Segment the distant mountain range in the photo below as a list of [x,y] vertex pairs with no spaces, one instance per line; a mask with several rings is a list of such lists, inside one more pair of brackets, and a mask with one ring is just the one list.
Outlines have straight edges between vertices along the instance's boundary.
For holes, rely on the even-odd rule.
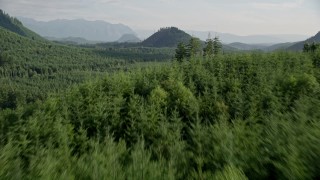
[[241,36],[227,33],[215,32],[195,31],[185,31],[188,33],[201,39],[202,40],[206,40],[208,37],[209,32],[213,38],[216,34],[223,43],[228,43],[239,42],[247,44],[268,44],[268,45],[281,43],[290,42],[295,42],[304,40],[308,38],[309,36],[304,35],[288,34],[265,35],[255,35]]
[[[208,35],[208,32],[193,31],[185,32],[175,27],[166,28],[162,28],[143,41],[139,39],[134,31],[127,26],[120,24],[112,24],[102,21],[88,21],[80,19],[74,20],[57,20],[46,22],[34,21],[36,20],[25,18],[15,18],[8,15],[1,10],[0,11],[0,27],[7,29],[20,35],[34,39],[44,40],[44,37],[53,41],[57,41],[69,44],[92,44],[104,42],[131,43],[137,43],[135,44],[131,44],[130,47],[138,46],[157,47],[168,47],[175,48],[179,42],[189,43],[188,42],[192,36],[198,37],[203,40],[207,39]],[[303,35],[265,35],[239,36],[223,33],[211,34],[212,38],[217,34],[223,43],[223,49],[227,51],[246,51],[259,50],[263,51],[286,50],[301,51],[305,43],[311,43],[313,42],[320,43],[320,31],[314,36],[309,38]],[[233,42],[228,44],[229,41]],[[40,37],[37,33],[41,35]]]
[[239,50],[243,50],[247,51],[254,50],[262,50],[268,47],[270,45],[266,44],[247,44],[239,42],[236,42],[228,44],[228,46],[235,48]]
[[[76,38],[78,37],[83,38],[89,41],[110,42],[125,42],[129,38],[128,42],[138,42],[142,39],[147,39],[155,33],[157,33],[153,30],[137,30],[136,32],[129,27],[125,25],[121,24],[113,24],[103,21],[89,21],[81,19],[69,20],[61,20],[61,19],[49,21],[48,22],[38,21],[29,18],[19,17],[18,19],[28,28],[35,32],[44,37],[63,38]],[[305,35],[290,34],[268,35],[254,35],[242,36],[226,33],[217,32],[211,31],[198,31],[188,30],[184,32],[199,38],[204,41],[208,38],[208,34],[210,33],[212,37],[217,35],[223,43],[227,44],[230,43],[238,42],[246,44],[263,44],[268,46],[280,43],[294,42],[303,41],[309,37]],[[131,34],[131,37],[128,35]]]
[[66,44],[72,44],[76,45],[89,44],[94,44],[101,43],[101,41],[90,41],[80,37],[69,37],[63,38],[47,37],[43,37],[46,39],[52,41],[54,41]]
[[[217,35],[222,42],[226,44],[237,42],[243,43],[246,44],[262,44],[271,45],[281,43],[302,41],[308,38],[310,36],[305,35],[291,34],[282,34],[260,35],[254,35],[242,36],[228,33],[224,33],[211,31],[202,31],[186,30],[185,32],[191,35],[199,38],[204,41],[208,38],[208,34],[210,33],[211,37],[215,37]],[[136,32],[139,38],[144,39],[148,38],[150,36],[156,32],[155,30],[136,30]]]
[[271,44],[248,44],[237,42],[233,43],[227,44],[229,46],[238,49],[236,50],[247,51],[260,50],[262,51],[269,52],[277,50],[285,50],[289,47],[295,44],[296,42],[281,43],[277,44],[269,45]]
[[80,37],[90,41],[100,41],[108,42],[117,41],[122,35],[127,34],[135,34],[135,32],[129,27],[125,25],[121,24],[113,24],[103,21],[90,21],[82,19],[68,20],[64,20],[60,19],[46,22],[41,21],[37,21],[33,19],[20,17],[18,19],[28,28],[44,37],[64,38],[71,37]]
[[315,42],[316,43],[320,43],[320,30],[316,35],[311,37],[307,39],[302,41],[294,42],[280,43],[271,45],[265,44],[248,44],[236,42],[237,43],[231,43],[227,45],[235,48],[239,50],[244,50],[248,51],[255,50],[260,50],[268,52],[278,50],[300,51],[302,51],[303,47],[305,43],[311,43]]
[[320,43],[320,30],[316,35],[309,38],[304,41],[299,42],[287,48],[289,50],[297,51],[302,50],[305,43],[311,43],[315,42],[316,43]]

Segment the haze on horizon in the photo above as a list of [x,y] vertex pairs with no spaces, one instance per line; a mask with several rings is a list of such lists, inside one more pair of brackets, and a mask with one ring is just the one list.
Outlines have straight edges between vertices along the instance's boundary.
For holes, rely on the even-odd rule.
[[320,0],[215,0],[114,0],[57,0],[53,1],[35,0],[0,0],[0,8],[12,16],[33,18],[37,20],[46,21],[57,19],[74,19],[101,20],[112,23],[121,23],[129,26],[135,30],[157,30],[161,27],[175,26],[185,30],[210,31],[229,33],[240,35],[265,34],[290,34],[313,35],[320,30]]

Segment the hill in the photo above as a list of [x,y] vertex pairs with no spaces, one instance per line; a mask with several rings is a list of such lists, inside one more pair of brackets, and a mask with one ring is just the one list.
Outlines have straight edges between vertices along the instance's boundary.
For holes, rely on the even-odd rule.
[[82,19],[66,20],[61,19],[49,21],[48,22],[38,21],[28,18],[19,17],[19,18],[25,26],[41,35],[42,36],[59,38],[74,37],[80,37],[92,41],[99,41],[110,42],[118,40],[123,34],[134,34],[135,32],[129,27],[125,25],[121,24],[113,24],[103,21],[90,21]]
[[179,42],[187,43],[191,38],[191,36],[183,31],[175,27],[168,27],[166,28],[162,28],[157,32],[152,35],[141,43],[143,46],[152,47],[175,47],[177,46]]
[[122,43],[128,42],[129,43],[136,43],[141,41],[136,35],[132,34],[125,34],[121,36],[117,41],[117,42]]
[[210,34],[219,36],[220,40],[224,43],[230,43],[239,42],[247,44],[274,44],[286,42],[295,42],[303,40],[307,38],[309,36],[304,35],[292,34],[273,34],[267,35],[269,34],[263,35],[252,35],[242,36],[228,33],[209,31],[193,31],[189,30],[191,31],[185,31],[188,33],[198,37],[202,40],[203,40],[207,39],[209,32]]
[[316,35],[311,37],[304,41],[299,42],[287,48],[287,50],[298,51],[302,51],[303,47],[305,43],[311,43],[315,42],[316,43],[320,43],[320,30]]
[[165,61],[171,59],[174,53],[174,49],[156,48],[117,48],[113,45],[109,48],[96,47],[94,44],[89,48],[63,45],[48,41],[33,39],[19,35],[4,28],[0,27],[0,110],[7,108],[13,109],[17,107],[21,104],[31,103],[35,101],[45,99],[49,93],[60,92],[75,84],[99,77],[105,76],[107,73],[135,66],[133,62],[144,61]]
[[65,44],[84,45],[82,44],[92,44],[101,43],[98,41],[90,41],[86,39],[79,37],[69,37],[63,38],[47,37],[43,37],[51,41],[53,41]]
[[269,46],[266,44],[248,44],[237,42],[235,42],[233,43],[228,44],[228,46],[241,50],[249,51],[252,50],[262,50],[266,48],[267,47]]
[[1,27],[15,33],[19,34],[19,35],[33,39],[43,40],[44,39],[37,34],[23,26],[23,24],[16,18],[10,16],[0,9],[0,27]]
[[52,42],[32,39],[20,35],[0,27],[0,109],[5,108],[13,108],[20,104],[32,102],[46,97],[48,93],[62,91],[71,85],[82,82],[88,79],[104,75],[105,73],[124,65],[125,61],[102,54],[99,50],[61,45]]
[[295,44],[297,42],[287,42],[285,43],[281,43],[272,45],[265,48],[263,50],[268,52],[280,50],[285,50],[289,47]]
[[262,51],[269,52],[279,50],[285,50],[289,47],[295,44],[294,42],[281,43],[275,44],[248,44],[237,42],[233,43],[228,44],[228,46],[235,48],[238,50],[245,51],[261,50]]

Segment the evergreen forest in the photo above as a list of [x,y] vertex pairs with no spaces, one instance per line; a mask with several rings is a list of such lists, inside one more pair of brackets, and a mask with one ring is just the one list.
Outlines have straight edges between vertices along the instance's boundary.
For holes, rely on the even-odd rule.
[[243,52],[227,53],[222,51],[222,45],[217,37],[207,40],[204,45],[196,38],[178,43],[176,48],[134,47],[117,47],[110,44],[90,46],[78,46],[55,43],[44,39],[25,36],[2,26],[0,30],[0,179],[138,179],[216,179],[221,180],[240,179],[320,179],[320,48],[319,44],[305,45],[304,51],[299,52],[281,51],[267,53],[259,52]]

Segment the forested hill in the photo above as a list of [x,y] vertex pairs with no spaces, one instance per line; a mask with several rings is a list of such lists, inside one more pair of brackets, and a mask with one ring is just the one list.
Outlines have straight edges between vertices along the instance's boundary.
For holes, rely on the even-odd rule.
[[101,54],[97,53],[92,49],[83,48],[61,45],[47,41],[43,41],[22,36],[0,27],[0,110],[4,108],[15,108],[19,104],[29,103],[46,97],[49,92],[53,92],[62,91],[71,85],[85,81],[85,80],[99,76],[104,76],[107,71],[112,71],[112,69],[120,66],[124,66],[124,61]]
[[302,51],[303,47],[305,43],[320,43],[320,30],[316,35],[311,37],[308,39],[304,41],[299,42],[289,47],[288,50],[298,51]]
[[175,27],[168,27],[166,28],[162,28],[157,32],[152,35],[148,38],[142,42],[143,47],[144,46],[153,47],[175,47],[177,46],[179,42],[187,43],[191,38],[191,36],[183,31]]
[[15,18],[10,16],[0,9],[0,27],[2,27],[8,30],[18,34],[22,36],[23,36],[34,39],[43,40],[43,38],[37,34],[25,27],[23,25],[19,20]]

